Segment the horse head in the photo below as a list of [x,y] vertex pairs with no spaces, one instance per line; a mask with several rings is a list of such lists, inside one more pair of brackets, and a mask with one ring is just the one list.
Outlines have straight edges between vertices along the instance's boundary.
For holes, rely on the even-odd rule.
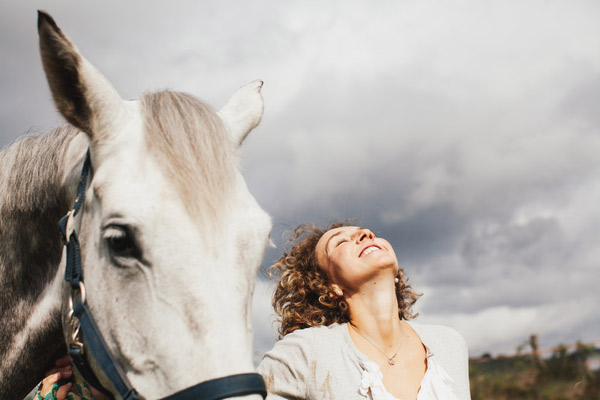
[[[248,134],[260,121],[263,109],[260,80],[253,82],[237,90],[223,109],[216,111],[190,95],[168,91],[144,94],[138,101],[124,101],[104,76],[86,60],[49,15],[39,12],[38,28],[43,65],[57,108],[67,121],[84,133],[68,148],[74,164],[81,165],[85,147],[89,145],[92,173],[85,193],[83,206],[75,222],[80,243],[87,303],[115,361],[142,398],[160,398],[208,379],[254,371],[252,344],[251,298],[257,273],[271,227],[270,219],[251,195],[239,171],[240,145]],[[65,336],[69,336],[68,300],[71,295],[65,283],[62,314]],[[103,372],[91,359],[91,367],[103,383]]]

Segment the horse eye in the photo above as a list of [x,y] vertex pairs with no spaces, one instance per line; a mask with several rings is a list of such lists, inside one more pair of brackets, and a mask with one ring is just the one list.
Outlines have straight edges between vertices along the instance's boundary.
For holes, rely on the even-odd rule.
[[109,251],[113,257],[125,257],[130,258],[139,256],[139,252],[133,236],[127,228],[112,226],[105,231],[104,239],[107,245]]

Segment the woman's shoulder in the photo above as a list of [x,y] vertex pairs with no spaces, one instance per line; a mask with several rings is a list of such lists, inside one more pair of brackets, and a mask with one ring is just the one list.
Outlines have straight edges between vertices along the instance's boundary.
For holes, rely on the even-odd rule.
[[468,365],[468,349],[466,339],[456,330],[448,326],[416,323],[408,320],[408,323],[418,334],[422,342],[428,349],[437,361],[435,364],[440,366],[451,378],[454,383],[457,393],[460,399],[470,399],[469,390]]
[[455,329],[447,326],[434,324],[426,324],[410,321],[406,321],[416,332],[424,343],[428,346],[437,347],[437,345],[449,345],[462,347],[466,348],[466,341],[462,334]]
[[328,339],[341,334],[343,325],[335,323],[328,326],[317,326],[297,329],[286,335],[275,343],[274,349],[280,348],[284,348],[288,349],[293,348],[307,352],[322,343],[328,343]]
[[312,339],[319,336],[335,335],[340,333],[343,327],[344,326],[338,323],[334,323],[326,326],[324,325],[303,328],[299,328],[284,336],[281,340],[292,340],[290,339],[299,340],[297,339],[303,340]]
[[321,360],[323,354],[332,355],[327,350],[327,346],[332,347],[331,339],[341,329],[339,325],[334,326],[322,326],[297,329],[277,341],[272,349],[264,354],[263,359],[257,369],[264,378],[270,393],[294,393],[294,396],[284,396],[282,397],[305,398],[305,392],[315,378],[314,373],[311,374],[311,365],[315,365],[315,360],[319,357],[319,364],[327,364],[326,360]]

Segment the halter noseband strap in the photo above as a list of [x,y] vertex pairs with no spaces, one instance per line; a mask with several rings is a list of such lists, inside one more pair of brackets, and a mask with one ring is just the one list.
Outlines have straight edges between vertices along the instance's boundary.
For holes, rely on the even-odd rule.
[[[83,203],[91,164],[90,153],[88,149],[82,169],[81,179],[78,186],[76,199],[72,210],[59,220],[59,229],[66,248],[66,260],[65,279],[70,283],[72,292],[70,300],[69,322],[71,326],[70,339],[68,344],[69,354],[75,366],[87,382],[107,395],[112,396],[111,392],[102,386],[86,359],[84,352],[84,344],[80,339],[81,333],[85,339],[85,350],[101,369],[103,374],[121,398],[125,400],[137,400],[139,396],[115,361],[95,322],[86,302],[79,242],[74,227],[74,219],[80,210]],[[244,373],[206,381],[168,396],[163,400],[216,400],[232,397],[254,394],[259,394],[265,399],[267,394],[263,378],[258,373]],[[73,303],[75,292],[80,292],[77,300]]]

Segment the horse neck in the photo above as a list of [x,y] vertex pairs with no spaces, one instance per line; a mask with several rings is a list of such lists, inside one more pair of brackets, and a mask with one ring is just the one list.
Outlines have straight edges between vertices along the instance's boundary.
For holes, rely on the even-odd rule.
[[57,221],[69,208],[74,196],[73,184],[63,172],[63,162],[77,133],[73,128],[64,127],[42,136],[25,138],[15,143],[0,153],[0,207],[0,323],[3,331],[0,337],[0,393],[5,393],[10,386],[9,398],[22,398],[41,377],[53,355],[64,346],[60,317],[60,292],[64,286],[62,279],[58,274],[62,251],[62,247],[57,228]]

